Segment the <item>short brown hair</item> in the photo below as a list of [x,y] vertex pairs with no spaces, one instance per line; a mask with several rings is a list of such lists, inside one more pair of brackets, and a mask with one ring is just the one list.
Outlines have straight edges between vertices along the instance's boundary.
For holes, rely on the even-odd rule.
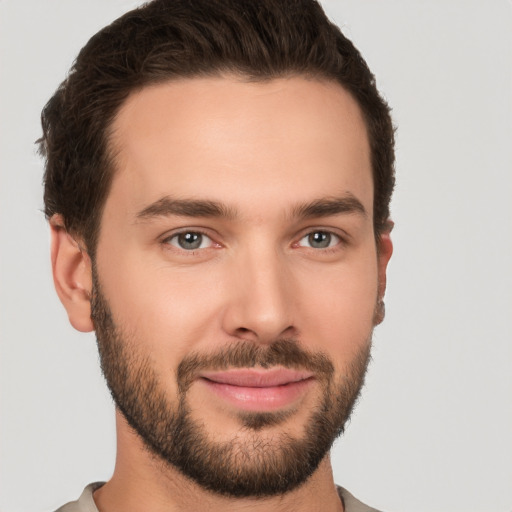
[[40,151],[46,160],[44,184],[45,213],[48,218],[57,213],[62,214],[67,231],[83,239],[92,258],[95,251],[102,211],[113,176],[113,162],[108,150],[109,128],[120,107],[129,94],[148,85],[180,78],[236,73],[252,80],[267,80],[280,77],[298,75],[335,81],[343,86],[357,101],[365,119],[370,144],[374,187],[374,228],[377,237],[385,229],[389,214],[389,204],[394,184],[394,132],[388,105],[378,93],[373,75],[357,49],[326,16],[318,2],[311,0],[155,0],[127,13],[93,36],[80,52],[67,77],[42,111],[43,136],[39,139]]

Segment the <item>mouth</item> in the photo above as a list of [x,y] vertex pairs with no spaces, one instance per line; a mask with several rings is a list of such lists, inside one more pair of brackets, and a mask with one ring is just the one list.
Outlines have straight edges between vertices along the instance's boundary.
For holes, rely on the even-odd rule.
[[313,372],[281,368],[261,369],[246,368],[215,372],[202,372],[199,379],[206,387],[211,392],[222,400],[241,410],[255,412],[270,412],[289,407],[297,403],[305,394],[315,380]]

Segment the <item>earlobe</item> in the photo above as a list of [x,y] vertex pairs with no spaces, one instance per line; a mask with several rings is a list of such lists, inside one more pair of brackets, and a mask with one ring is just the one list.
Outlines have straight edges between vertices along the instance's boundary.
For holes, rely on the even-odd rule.
[[392,221],[388,220],[386,229],[380,236],[378,244],[378,294],[376,307],[374,317],[374,325],[379,325],[383,320],[385,315],[384,294],[385,296],[387,277],[387,266],[392,255],[393,251],[393,244],[390,235],[394,225]]
[[57,214],[50,219],[51,235],[51,259],[54,284],[58,295],[67,312],[70,322],[74,328],[82,332],[91,332],[94,328],[91,318],[91,307],[90,300],[92,288],[92,273],[91,260],[85,249],[66,231],[62,217]]

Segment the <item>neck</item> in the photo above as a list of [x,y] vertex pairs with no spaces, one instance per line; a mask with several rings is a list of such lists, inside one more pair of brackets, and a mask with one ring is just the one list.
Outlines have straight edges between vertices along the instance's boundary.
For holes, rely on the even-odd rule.
[[129,512],[144,510],[148,512],[190,512],[200,510],[211,512],[252,511],[292,511],[297,512],[319,510],[323,512],[341,512],[343,508],[335,487],[329,456],[324,458],[315,472],[302,486],[283,495],[261,498],[233,498],[213,493],[202,488],[174,468],[163,462],[146,448],[139,436],[129,427],[121,414],[117,411],[117,437],[118,441],[116,464],[113,476],[106,484],[94,493],[95,502],[100,512],[112,512],[118,510]]

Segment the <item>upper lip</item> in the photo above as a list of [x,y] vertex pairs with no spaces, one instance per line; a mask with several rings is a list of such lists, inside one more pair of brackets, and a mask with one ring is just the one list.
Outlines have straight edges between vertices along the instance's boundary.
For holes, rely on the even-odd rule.
[[216,383],[242,387],[271,387],[280,386],[297,382],[312,378],[314,375],[311,371],[290,369],[279,367],[267,369],[248,368],[238,369],[232,369],[224,371],[207,371],[201,372],[200,377]]

